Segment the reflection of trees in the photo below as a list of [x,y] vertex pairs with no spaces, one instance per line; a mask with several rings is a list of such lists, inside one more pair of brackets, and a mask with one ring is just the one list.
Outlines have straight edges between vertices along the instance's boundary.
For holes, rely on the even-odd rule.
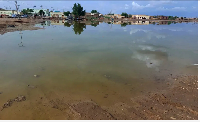
[[169,25],[173,22],[170,21],[168,21],[168,25]]
[[84,27],[86,30],[86,24],[84,23],[75,22],[73,26],[73,31],[74,29],[75,34],[79,34],[80,36],[81,32],[85,31],[83,29]]
[[122,23],[121,26],[122,27],[124,27],[129,24],[126,23]]
[[100,24],[97,22],[92,22],[91,26],[97,27],[96,26]]
[[93,23],[90,25],[96,27],[98,25],[95,23]]
[[65,21],[64,26],[70,27],[72,25],[70,23],[66,22]]
[[77,22],[73,22],[73,24],[66,22],[65,21],[64,26],[71,27],[69,26],[73,25],[73,29],[75,33],[76,34],[80,35],[84,30],[83,31],[84,27],[86,30],[86,24],[84,23]]

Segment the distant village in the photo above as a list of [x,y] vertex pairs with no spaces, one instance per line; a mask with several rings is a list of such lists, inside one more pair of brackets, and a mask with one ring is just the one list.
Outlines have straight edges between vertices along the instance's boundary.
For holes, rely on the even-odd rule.
[[66,12],[62,11],[64,12],[54,10],[44,9],[33,9],[35,8],[30,9],[28,8],[20,10],[22,11],[16,10],[8,10],[1,8],[0,9],[0,18],[14,18],[18,17],[23,18],[27,18],[31,17],[47,19],[64,19],[83,20],[107,20],[105,19],[112,20],[194,20],[199,18],[190,18],[174,16],[168,16],[158,15],[154,16],[146,15],[134,15],[128,14],[124,12],[121,14],[115,14],[110,12],[110,13],[104,15],[99,12],[96,11],[98,10],[93,10],[90,12],[86,12],[83,14],[77,17],[72,13],[68,11]]
[[[155,21],[179,21],[183,22],[198,21],[198,18],[190,18],[174,16],[168,16],[158,15],[154,16],[146,15],[134,15],[123,12],[120,14],[118,14],[112,13],[112,11],[107,14],[102,14],[96,10],[92,10],[91,12],[87,12],[84,10],[83,9],[79,3],[77,5],[76,2],[72,8],[72,12],[68,11],[59,11],[52,9],[53,10],[47,9],[43,9],[40,5],[41,9],[33,9],[37,6],[33,6],[33,8],[29,9],[31,8],[22,9],[20,12],[19,7],[19,6],[15,0],[16,10],[9,10],[1,8],[0,9],[0,18],[17,18],[19,19],[23,18],[34,19],[38,19],[61,20],[70,20],[89,21],[109,22],[118,23],[124,23],[124,21],[129,21],[129,22],[133,21],[137,21],[138,22],[133,22],[131,23],[146,24],[151,23]],[[161,22],[164,23],[170,23],[168,22]],[[145,21],[151,21],[149,22],[143,22]]]

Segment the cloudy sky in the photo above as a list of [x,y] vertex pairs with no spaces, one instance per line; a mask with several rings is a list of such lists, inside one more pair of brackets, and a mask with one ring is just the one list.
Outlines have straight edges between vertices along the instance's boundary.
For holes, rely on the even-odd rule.
[[[83,6],[86,11],[86,12],[90,12],[91,10],[95,9],[101,13],[106,14],[110,12],[118,14],[121,14],[122,12],[126,12],[129,14],[136,14],[157,15],[169,15],[176,16],[193,17],[197,17],[198,15],[198,1],[196,0],[173,0],[175,1],[169,0],[149,0],[143,1],[139,0],[131,1],[132,0],[127,1],[117,0],[108,1],[102,0],[103,1],[92,0],[94,1],[86,0],[77,1],[69,0],[63,0],[59,1],[51,0],[42,1],[36,0],[37,1],[35,1],[22,0],[17,2],[20,6],[20,10],[24,8],[33,8],[33,6],[36,6],[35,10],[36,9],[40,9],[41,7],[40,8],[41,4],[43,7],[41,8],[46,9],[62,11],[71,11],[71,7],[72,7],[74,3],[79,3]],[[15,9],[15,5],[14,0],[0,0],[0,8]]]

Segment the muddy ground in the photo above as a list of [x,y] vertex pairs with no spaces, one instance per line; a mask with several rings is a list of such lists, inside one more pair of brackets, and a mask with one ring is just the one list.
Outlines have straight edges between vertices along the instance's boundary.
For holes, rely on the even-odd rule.
[[2,35],[8,32],[20,31],[27,30],[35,30],[40,29],[39,27],[35,27],[34,28],[35,24],[43,22],[43,20],[41,19],[29,19],[23,18],[19,20],[18,18],[13,18],[15,19],[9,18],[0,18],[0,34]]
[[107,107],[103,107],[98,106],[93,100],[88,101],[83,101],[79,102],[69,105],[72,112],[74,114],[73,119],[93,119],[97,120],[101,119],[106,120],[110,119],[119,120],[197,120],[198,118],[198,76],[180,76],[178,77],[171,77],[169,82],[166,83],[167,87],[162,90],[145,93],[143,96],[139,96],[134,98],[130,98],[133,104],[117,103],[112,106]]
[[[198,76],[179,76],[173,77],[171,76],[163,83],[161,87],[153,91],[145,92],[138,96],[130,98],[129,101],[124,102],[116,101],[116,103],[108,106],[102,106],[98,104],[98,103],[91,99],[82,99],[76,100],[72,99],[67,101],[61,98],[50,99],[45,96],[38,95],[38,98],[34,100],[37,104],[36,107],[34,102],[31,102],[33,108],[27,107],[29,106],[25,100],[19,103],[15,103],[3,109],[0,113],[0,119],[58,119],[65,120],[63,119],[74,120],[135,120],[198,120]],[[25,112],[28,110],[36,111],[30,115]],[[26,100],[30,101],[32,99],[27,95]],[[22,108],[18,106],[23,104]],[[64,97],[70,98],[70,96],[66,96]],[[107,100],[105,97],[101,99]],[[23,112],[25,116],[21,116]],[[12,116],[8,115],[11,114]]]

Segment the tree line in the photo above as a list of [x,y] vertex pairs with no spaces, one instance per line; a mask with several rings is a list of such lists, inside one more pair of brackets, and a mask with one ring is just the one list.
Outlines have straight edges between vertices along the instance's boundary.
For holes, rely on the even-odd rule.
[[[85,16],[86,10],[83,10],[83,7],[78,3],[74,3],[73,7],[72,8],[72,12],[68,11],[62,13],[66,16],[70,16],[68,15],[73,14],[76,18],[81,16]],[[28,9],[24,9],[23,8],[22,13],[28,15],[26,14],[31,14],[32,11],[33,13],[33,9],[26,8]],[[122,12],[121,16],[124,16],[126,18],[132,18],[132,15],[130,14],[125,13],[127,12]],[[171,20],[175,20],[176,18],[180,18],[176,16],[168,16],[168,19]],[[43,15],[45,14],[43,10],[40,10],[39,13],[39,15]],[[96,10],[92,10],[91,13],[100,13]],[[155,18],[159,17],[158,16],[158,15],[156,16],[152,16]],[[110,13],[109,13],[108,15],[115,15]],[[185,18],[187,17],[180,17],[181,19]]]

